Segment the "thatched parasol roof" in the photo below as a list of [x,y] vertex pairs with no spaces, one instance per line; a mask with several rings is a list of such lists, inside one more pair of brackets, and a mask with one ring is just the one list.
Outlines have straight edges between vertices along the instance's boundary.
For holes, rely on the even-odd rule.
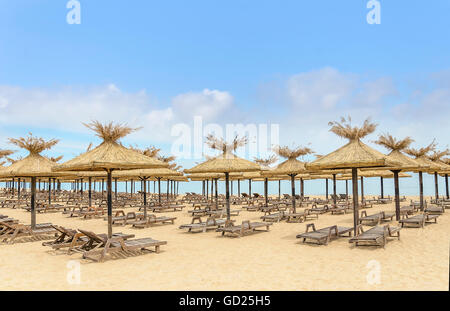
[[260,171],[260,166],[257,164],[248,160],[240,158],[233,153],[238,147],[244,146],[247,142],[246,138],[239,139],[235,137],[232,143],[228,144],[222,139],[216,138],[209,134],[206,141],[210,148],[222,151],[222,154],[216,157],[210,159],[190,169],[185,170],[185,172],[190,174],[197,173],[222,173]]
[[[409,136],[401,140],[398,140],[389,134],[385,134],[380,136],[378,140],[375,143],[382,146],[392,152],[386,156],[390,161],[400,163],[396,166],[389,166],[389,170],[408,171],[412,171],[412,172],[425,170],[430,166],[422,164],[411,158],[402,153],[402,151],[408,148],[413,141]],[[379,168],[373,168],[376,169],[381,169]]]
[[17,139],[12,138],[8,139],[10,143],[28,151],[29,155],[22,159],[14,162],[14,163],[0,171],[0,176],[5,177],[54,177],[68,175],[67,172],[54,173],[52,170],[56,163],[45,157],[39,154],[42,152],[49,149],[59,142],[59,140],[54,139],[46,141],[42,138],[33,137],[31,132],[27,138],[22,137]]
[[305,163],[297,160],[298,157],[314,153],[311,149],[307,147],[299,147],[292,149],[286,146],[282,147],[278,147],[273,150],[280,156],[288,159],[283,162],[273,169],[261,172],[261,173],[264,176],[294,175],[300,174],[306,172]]
[[428,166],[428,169],[424,170],[425,171],[432,173],[436,172],[445,171],[446,167],[441,164],[445,164],[432,161],[434,160],[438,161],[442,157],[443,157],[445,153],[434,153],[431,157],[433,160],[431,160],[428,155],[431,151],[435,151],[436,143],[433,141],[432,143],[425,147],[418,149],[409,148],[404,151],[410,155],[415,157],[415,161],[419,163],[424,166]]
[[330,131],[341,137],[348,139],[349,143],[333,152],[320,158],[306,165],[309,170],[340,169],[371,167],[396,166],[401,163],[399,163],[388,158],[380,152],[368,146],[361,141],[362,138],[374,132],[377,126],[376,124],[370,122],[370,118],[366,120],[361,127],[352,127],[350,118],[346,119],[342,117],[341,122],[330,122],[329,124],[331,127]]
[[68,170],[73,171],[100,171],[106,169],[133,169],[150,168],[167,167],[168,164],[156,159],[147,156],[135,151],[129,149],[118,143],[118,140],[136,130],[126,126],[120,125],[115,125],[111,123],[104,125],[96,121],[89,124],[83,124],[95,132],[97,136],[103,139],[102,143],[94,149],[87,152],[54,168],[55,170],[60,171]]

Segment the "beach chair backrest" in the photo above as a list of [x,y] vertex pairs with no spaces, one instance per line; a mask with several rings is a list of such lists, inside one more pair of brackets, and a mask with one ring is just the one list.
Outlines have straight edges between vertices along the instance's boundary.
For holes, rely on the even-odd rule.
[[241,228],[244,229],[250,229],[251,225],[250,226],[250,221],[246,220],[248,221],[242,221],[242,223]]
[[97,242],[102,243],[104,242],[104,239],[93,232],[89,231],[85,231],[85,230],[78,229],[78,231],[79,231],[85,235],[89,238]]
[[213,226],[217,224],[215,219],[211,217],[208,217],[206,221],[206,225],[209,226]]

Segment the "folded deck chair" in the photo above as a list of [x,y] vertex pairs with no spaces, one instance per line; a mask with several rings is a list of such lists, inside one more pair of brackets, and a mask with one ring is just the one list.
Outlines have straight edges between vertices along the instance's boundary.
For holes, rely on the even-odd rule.
[[[233,235],[241,237],[248,233],[250,233],[260,231],[269,231],[269,227],[273,224],[271,223],[267,223],[255,222],[251,223],[250,221],[242,221],[242,225],[237,225],[227,224],[223,227],[216,229],[217,232],[221,232],[223,237],[226,233]],[[265,230],[258,229],[263,227],[267,228]]]
[[[82,257],[84,259],[88,259],[99,262],[103,262],[107,254],[115,254],[119,253],[123,256],[129,255],[134,251],[141,251],[150,247],[154,247],[156,253],[159,253],[161,245],[166,245],[168,241],[161,241],[155,240],[151,238],[127,239],[120,237],[113,237],[109,239],[102,239],[102,242],[98,244],[93,248],[84,252]],[[85,231],[83,232],[86,233],[92,238],[96,235],[91,232]]]
[[437,218],[440,216],[436,214],[432,215],[427,214],[429,213],[424,213],[412,217],[408,217],[408,215],[403,215],[404,217],[403,219],[399,220],[399,224],[400,222],[402,227],[419,227],[424,228],[426,222],[427,223],[433,223],[431,222],[437,223]]
[[358,234],[354,237],[349,240],[350,243],[355,243],[355,246],[368,245],[377,246],[381,246],[384,248],[387,242],[387,237],[396,237],[400,240],[400,232],[401,228],[388,225],[382,226],[377,226],[370,229],[365,232],[360,224],[358,227]]
[[56,235],[57,231],[54,229],[50,223],[38,224],[36,226],[33,230],[30,225],[17,224],[11,223],[1,223],[5,227],[1,232],[0,241],[5,242],[11,244],[18,238],[27,237],[41,239],[46,239],[51,238]]
[[[303,239],[303,243],[311,240],[316,242],[317,244],[326,245],[330,242],[332,238],[336,238],[346,235],[351,236],[353,228],[349,227],[332,226],[324,228],[317,230],[316,229],[314,224],[308,224],[305,233],[299,234],[295,237]],[[312,231],[308,231],[311,227]]]

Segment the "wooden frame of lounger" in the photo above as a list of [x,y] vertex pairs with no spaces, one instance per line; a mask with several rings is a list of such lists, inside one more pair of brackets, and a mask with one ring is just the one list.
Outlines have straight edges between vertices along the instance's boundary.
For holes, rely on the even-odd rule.
[[17,238],[26,237],[34,237],[42,239],[47,238],[52,238],[56,236],[57,232],[50,223],[38,224],[36,225],[36,229],[33,230],[30,225],[17,224],[9,223],[1,223],[6,228],[1,232],[0,239],[1,242],[5,242],[9,244],[13,244],[13,243]]
[[[242,221],[242,225],[232,225],[232,223],[226,223],[225,226],[220,228],[216,229],[216,232],[221,232],[223,237],[226,233],[228,233],[235,236],[241,237],[248,233],[259,232],[268,232],[270,227],[273,223],[265,223],[255,222],[251,223],[251,222],[247,220],[248,221]],[[266,230],[258,230],[258,228],[262,228],[260,227],[266,227]]]
[[178,219],[175,217],[169,217],[163,216],[157,217],[156,215],[150,214],[148,216],[147,214],[147,219],[143,219],[143,217],[139,217],[137,218],[133,221],[129,222],[134,228],[147,228],[155,224],[161,223],[162,224],[174,224],[174,220]]
[[349,243],[355,243],[355,246],[382,246],[384,249],[387,242],[387,237],[397,237],[398,240],[400,240],[400,233],[401,227],[394,227],[389,225],[387,225],[374,227],[364,232],[362,225],[358,225],[357,230],[357,235],[349,240]]
[[378,225],[383,221],[387,222],[392,221],[393,217],[395,217],[395,213],[387,213],[384,211],[379,212],[375,214],[369,215],[367,215],[367,211],[362,211],[360,216],[359,219],[359,224],[369,223],[367,224],[372,226],[377,225]]
[[98,262],[103,262],[105,259],[107,254],[116,253],[122,253],[126,255],[133,251],[140,250],[148,249],[150,247],[155,247],[155,252],[159,254],[161,245],[166,245],[168,241],[162,241],[154,240],[150,238],[144,238],[138,239],[126,240],[120,237],[113,237],[105,240],[98,237],[95,233],[87,231],[83,231],[79,230],[91,239],[95,240],[99,240],[100,243],[90,250],[84,252],[82,257],[85,259],[89,259]]
[[[348,233],[350,238],[352,233],[353,228],[349,227],[339,227],[336,225],[316,230],[314,223],[310,223],[312,224],[307,224],[305,233],[299,234],[295,238],[301,238],[303,243],[305,243],[309,240],[315,241],[315,244],[326,245],[330,242],[332,238],[338,238],[343,236]],[[310,227],[313,231],[309,231]]]
[[[225,226],[226,222],[226,220],[222,219],[217,220],[216,218],[212,217],[208,217],[206,221],[204,223],[202,220],[200,216],[197,216],[192,218],[191,224],[187,224],[181,225],[180,224],[179,229],[188,229],[188,232],[202,232],[204,233],[208,231],[206,230],[217,229],[222,226]],[[235,220],[231,220],[232,223]]]
[[414,226],[408,226],[411,227],[420,228],[424,228],[426,222],[427,223],[432,223],[433,219],[435,224],[436,222],[437,224],[437,219],[440,215],[429,215],[428,213],[424,213],[422,214],[416,215],[412,217],[408,217],[408,215],[407,214],[403,215],[403,219],[399,219],[399,224],[400,222],[402,227],[409,227],[405,224],[412,225],[416,225]]

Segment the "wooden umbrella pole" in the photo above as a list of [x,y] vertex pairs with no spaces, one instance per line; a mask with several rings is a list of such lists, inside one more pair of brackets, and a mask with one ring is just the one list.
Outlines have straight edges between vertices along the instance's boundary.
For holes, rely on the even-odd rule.
[[329,194],[329,185],[327,177],[325,180],[326,180],[326,199],[328,202]]
[[216,211],[218,208],[218,180],[216,177],[215,182],[215,193],[216,207]]
[[92,177],[90,177],[88,178],[89,184],[88,193],[89,203],[89,207],[93,206],[92,205],[92,191],[91,189]]
[[421,170],[419,173],[419,181],[420,199],[420,208],[423,212],[424,208],[424,195],[423,178],[423,173]]
[[381,194],[381,196],[382,200],[384,197],[384,186],[383,177],[380,177]]
[[206,199],[208,202],[209,198],[209,181],[207,178],[206,183]]
[[107,173],[107,200],[108,228],[108,238],[112,238],[112,170],[108,168]]
[[348,203],[349,197],[348,193],[349,195],[348,187],[348,180],[344,181],[346,182],[346,200]]
[[48,202],[49,206],[51,203],[51,178],[49,178],[48,181],[48,191],[49,193],[48,198]]
[[162,178],[158,177],[158,200],[160,206],[161,204],[161,179]]
[[292,197],[293,213],[296,213],[296,209],[295,194],[295,174],[292,174],[290,175],[291,179],[291,183]]
[[361,203],[364,203],[364,178],[365,177],[361,176]]
[[355,237],[358,233],[358,229],[359,217],[359,209],[358,188],[358,177],[357,168],[352,168],[352,182],[353,194],[354,220],[354,233]]
[[147,198],[146,183],[146,179],[148,178],[142,178],[143,182],[144,189],[143,194],[144,210],[144,220],[147,220]]
[[252,181],[253,180],[249,179],[249,197],[251,200],[252,196]]
[[334,197],[333,199],[335,208],[337,205],[337,196],[336,181],[336,174],[333,174],[333,188]]
[[169,180],[167,180],[167,187],[166,192],[167,190],[166,197],[167,201],[169,201]]
[[225,174],[226,197],[226,201],[227,217],[227,221],[231,220],[230,219],[230,199],[229,182],[229,174],[227,171]]
[[17,188],[18,192],[17,190],[18,195],[18,199],[20,202],[20,189],[21,191],[20,186],[20,178],[18,178],[18,183],[17,184],[18,188],[17,186],[18,190]]
[[36,187],[36,177],[31,177],[31,227],[33,231],[36,227],[36,214],[35,205]]
[[117,178],[115,178],[115,201],[117,201]]
[[304,194],[304,179],[302,178],[300,179],[301,191],[301,196],[303,202]]
[[450,199],[449,192],[448,176],[448,174],[445,174],[445,178],[446,190],[446,195],[447,199]]
[[434,172],[435,186],[435,190],[436,204],[438,203],[439,195],[438,179],[438,173],[436,172]]
[[238,197],[240,197],[240,181],[238,178]]
[[282,199],[281,198],[281,180],[278,180],[278,200]]
[[268,178],[265,178],[264,181],[264,189],[265,203],[266,208],[268,205]]
[[399,221],[400,219],[400,202],[399,183],[399,172],[401,171],[396,170],[394,172],[393,170],[394,176],[395,195],[395,202],[396,216],[396,220]]

